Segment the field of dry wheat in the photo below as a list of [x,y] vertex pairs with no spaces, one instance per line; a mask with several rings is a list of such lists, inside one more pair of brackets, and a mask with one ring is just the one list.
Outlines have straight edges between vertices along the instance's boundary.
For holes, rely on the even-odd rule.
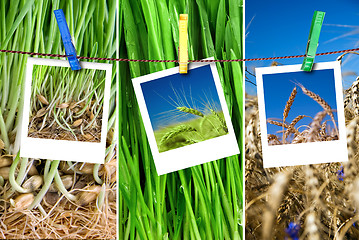
[[[257,98],[246,94],[245,113],[245,123],[246,127],[245,138],[246,161],[245,184],[246,239],[341,239],[359,239],[359,178],[358,173],[359,161],[357,152],[359,115],[359,76],[349,89],[345,90],[345,97],[344,101],[349,161],[344,163],[335,163],[264,169],[262,163],[261,140]],[[307,134],[302,138],[305,143],[309,137],[319,137],[323,127],[322,123],[316,125],[316,135]],[[323,113],[328,114],[328,110],[324,109]],[[291,96],[295,95],[293,90]],[[317,122],[314,117],[313,122]]]

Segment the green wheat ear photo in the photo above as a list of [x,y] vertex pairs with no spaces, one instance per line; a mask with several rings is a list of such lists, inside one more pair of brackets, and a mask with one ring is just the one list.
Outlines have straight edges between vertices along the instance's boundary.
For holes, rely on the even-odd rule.
[[147,108],[156,140],[159,152],[163,152],[193,144],[228,134],[228,128],[224,116],[212,74],[209,65],[191,70],[189,74],[185,75],[174,74],[158,79],[142,83],[141,85]]

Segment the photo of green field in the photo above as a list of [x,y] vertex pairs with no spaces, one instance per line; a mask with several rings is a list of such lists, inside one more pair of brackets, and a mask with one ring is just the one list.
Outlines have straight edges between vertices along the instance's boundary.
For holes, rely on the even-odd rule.
[[106,71],[93,69],[83,69],[79,71],[73,71],[67,67],[50,66],[40,65],[34,65],[32,77],[30,107],[30,116],[28,128],[28,137],[62,140],[93,142],[100,142],[101,138],[101,132],[104,98],[105,79]]
[[184,75],[176,74],[146,82],[141,84],[146,105],[154,132],[159,152],[163,152],[204,141],[210,139],[228,134],[228,130],[212,74],[210,66],[209,65],[190,70],[190,74]]

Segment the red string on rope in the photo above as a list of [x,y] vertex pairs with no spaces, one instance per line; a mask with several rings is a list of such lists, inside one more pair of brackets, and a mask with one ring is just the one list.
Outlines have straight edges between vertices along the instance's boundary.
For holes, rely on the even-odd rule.
[[[273,57],[261,58],[239,59],[216,60],[189,60],[189,62],[236,62],[255,61],[270,60],[283,59],[298,58],[305,57],[305,55],[296,55],[292,56]],[[114,61],[133,62],[178,62],[178,60],[152,60],[134,59],[112,58],[87,57],[78,56],[77,59],[96,60]],[[60,57],[67,57],[67,55],[55,54],[38,53],[21,51],[7,50],[1,50],[0,48],[0,52],[8,53],[21,54],[33,56],[37,56]],[[319,56],[335,54],[348,52],[359,51],[359,48],[353,48],[355,49],[351,49],[335,51],[320,53],[316,54],[316,56]]]

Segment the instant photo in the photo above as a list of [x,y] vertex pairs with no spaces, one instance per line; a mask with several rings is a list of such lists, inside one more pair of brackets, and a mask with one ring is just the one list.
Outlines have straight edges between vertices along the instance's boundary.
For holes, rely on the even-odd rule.
[[263,167],[273,167],[347,161],[347,154],[343,100],[340,63],[336,62],[317,63],[311,72],[301,71],[301,65],[278,66],[274,67],[256,68],[257,85],[261,135],[263,150]]
[[160,175],[200,164],[233,155],[238,154],[239,150],[219,79],[215,64],[190,64],[188,74],[179,74],[178,67],[170,69],[133,79],[133,82],[141,113],[156,166],[157,172]]
[[33,58],[28,58],[26,77],[24,102],[21,129],[20,151],[21,157],[25,157],[51,159],[93,163],[103,163],[105,156],[107,127],[109,107],[109,95],[111,80],[112,64],[81,62],[82,69],[78,71],[72,71],[68,64],[68,61]]

